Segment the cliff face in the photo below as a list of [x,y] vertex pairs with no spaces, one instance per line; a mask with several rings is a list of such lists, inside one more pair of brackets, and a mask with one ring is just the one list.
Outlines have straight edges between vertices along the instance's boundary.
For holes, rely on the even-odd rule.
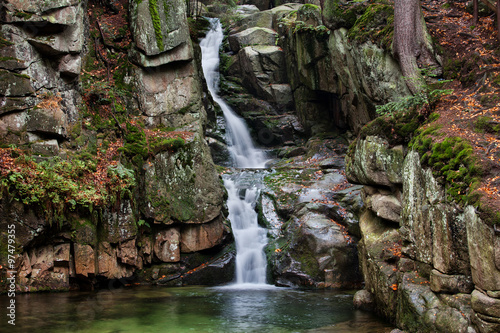
[[[201,69],[195,57],[196,47],[191,40],[184,1],[16,1],[4,0],[1,12],[1,44],[0,135],[2,146],[2,198],[0,206],[3,254],[13,254],[6,247],[8,225],[15,225],[17,267],[19,288],[24,291],[86,287],[107,279],[128,278],[141,270],[145,279],[154,280],[163,277],[164,282],[206,262],[196,252],[223,247],[229,231],[221,214],[224,192],[204,137],[211,106],[204,96]],[[174,283],[183,283],[179,277]],[[221,280],[232,279],[224,275]]]
[[499,250],[496,231],[480,219],[472,206],[460,207],[447,197],[444,187],[437,182],[430,168],[422,168],[419,153],[412,151],[405,153],[402,146],[390,148],[387,140],[376,136],[369,136],[358,140],[355,148],[347,158],[347,174],[350,181],[365,184],[363,191],[365,210],[360,219],[361,238],[360,245],[360,260],[366,284],[365,291],[357,294],[359,306],[375,306],[376,311],[389,318],[400,327],[411,332],[430,331],[464,332],[477,329],[481,332],[493,332],[498,330],[498,313],[495,309],[499,303],[497,294],[500,269],[496,254]]

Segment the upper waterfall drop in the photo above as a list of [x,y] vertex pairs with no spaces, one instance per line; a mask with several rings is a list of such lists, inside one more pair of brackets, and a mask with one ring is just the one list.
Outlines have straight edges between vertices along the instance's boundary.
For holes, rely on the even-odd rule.
[[235,167],[242,168],[265,168],[267,160],[265,154],[261,151],[255,148],[246,125],[242,119],[238,117],[226,102],[218,95],[219,79],[219,50],[223,40],[223,33],[221,24],[218,19],[209,19],[211,23],[211,28],[204,39],[201,40],[200,45],[202,52],[202,67],[208,88],[214,100],[221,108],[225,116],[227,129],[227,138],[226,138],[233,161]]

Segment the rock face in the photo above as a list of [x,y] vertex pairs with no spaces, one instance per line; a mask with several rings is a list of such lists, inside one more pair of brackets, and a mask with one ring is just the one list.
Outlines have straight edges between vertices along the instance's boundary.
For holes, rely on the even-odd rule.
[[346,29],[329,30],[323,25],[320,7],[312,5],[304,5],[294,14],[289,14],[279,23],[280,45],[285,49],[287,69],[298,115],[305,128],[313,133],[325,130],[324,124],[327,118],[329,124],[342,128],[348,128],[357,133],[363,125],[373,118],[375,104],[382,104],[400,96],[408,95],[398,64],[389,54],[370,42],[360,44],[348,40]]
[[[109,279],[137,278],[139,270],[147,273],[140,277],[153,283],[167,283],[156,274],[167,264],[176,284],[203,281],[203,270],[197,270],[197,278],[184,281],[180,275],[199,266],[226,273],[221,282],[227,282],[232,273],[226,267],[234,267],[234,260],[218,260],[217,252],[229,242],[227,223],[221,214],[224,192],[204,137],[212,108],[206,96],[199,63],[194,54],[199,51],[190,39],[185,2],[180,0],[140,1],[117,0],[113,2],[112,10],[98,1],[23,1],[5,0],[0,11],[0,141],[3,147],[14,143],[23,150],[16,152],[2,148],[2,158],[33,153],[33,166],[42,174],[49,173],[51,163],[66,161],[65,168],[79,166],[73,174],[49,181],[55,189],[51,197],[24,196],[13,184],[10,192],[17,200],[3,196],[0,203],[2,254],[6,250],[8,225],[16,225],[16,266],[18,270],[18,287],[21,291],[86,289]],[[82,186],[77,192],[85,196],[54,196],[61,187],[66,194],[74,186]],[[71,185],[71,179],[87,172],[87,184]],[[115,193],[112,189],[124,180],[130,181],[127,190]],[[198,251],[214,249],[210,258],[201,260]],[[2,177],[16,177],[15,172],[3,168]],[[219,283],[211,271],[212,284]],[[103,184],[101,190],[93,190]]]
[[[499,315],[496,311],[500,297],[497,291],[500,271],[495,259],[499,249],[495,231],[478,217],[473,207],[468,205],[462,212],[455,203],[448,201],[442,186],[437,183],[429,169],[422,169],[418,153],[411,151],[404,156],[403,150],[397,147],[389,149],[385,141],[377,137],[358,138],[355,150],[347,158],[347,175],[350,180],[365,184],[363,191],[365,210],[360,219],[361,238],[359,246],[359,257],[366,285],[365,290],[374,300],[374,309],[399,327],[410,332],[433,331],[460,332],[493,332],[498,330]],[[364,306],[371,301],[360,301],[358,306]]]

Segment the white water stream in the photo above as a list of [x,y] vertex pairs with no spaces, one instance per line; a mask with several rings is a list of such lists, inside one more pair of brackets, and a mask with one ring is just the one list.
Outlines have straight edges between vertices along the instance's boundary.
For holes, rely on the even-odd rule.
[[[242,172],[231,179],[225,178],[224,183],[228,193],[227,205],[229,210],[229,215],[236,245],[236,282],[235,287],[256,288],[267,286],[266,281],[266,258],[263,250],[267,243],[267,230],[259,227],[257,215],[255,208],[256,201],[259,195],[259,190],[250,178],[253,173]],[[266,158],[263,152],[255,148],[245,122],[239,117],[234,112],[218,94],[219,76],[219,49],[223,39],[223,33],[221,25],[218,19],[211,19],[211,29],[200,43],[202,54],[202,66],[208,88],[214,100],[222,109],[226,122],[226,139],[232,158],[233,165],[238,168],[265,168]]]

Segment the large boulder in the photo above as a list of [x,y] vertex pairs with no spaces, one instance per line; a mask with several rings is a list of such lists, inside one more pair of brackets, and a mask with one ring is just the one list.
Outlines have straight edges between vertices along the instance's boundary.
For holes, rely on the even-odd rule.
[[346,156],[346,173],[350,182],[371,185],[375,185],[390,186],[402,183],[403,149],[399,147],[390,148],[388,142],[381,138],[374,136],[369,136],[362,140],[357,140],[354,154]]
[[276,45],[277,32],[273,30],[268,28],[253,27],[243,31],[229,36],[228,39],[232,52],[237,52],[241,49],[247,46],[260,45]]
[[129,2],[131,17],[131,27],[136,47],[147,56],[154,56],[173,49],[183,43],[189,40],[189,30],[187,25],[186,12],[186,5],[184,1],[180,0],[165,0],[138,1],[130,0]]

